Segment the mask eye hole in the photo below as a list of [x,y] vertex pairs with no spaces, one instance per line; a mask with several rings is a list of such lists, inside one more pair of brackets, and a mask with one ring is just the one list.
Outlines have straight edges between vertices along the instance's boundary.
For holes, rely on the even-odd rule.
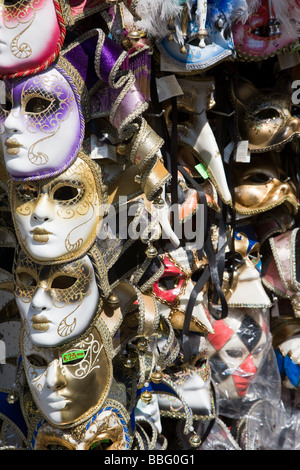
[[36,354],[33,354],[28,356],[27,355],[27,359],[30,364],[35,367],[41,367],[43,368],[48,366],[47,362],[43,357]]
[[53,195],[53,199],[64,202],[73,200],[74,199],[78,197],[81,192],[80,188],[74,186],[68,185],[62,185],[55,189]]
[[159,278],[158,284],[159,288],[163,291],[167,291],[172,290],[178,287],[180,282],[181,278],[178,274],[177,276],[166,276],[160,279]]
[[36,199],[38,196],[38,189],[33,185],[28,183],[24,183],[17,186],[16,191],[19,199],[23,201],[28,201]]
[[39,114],[46,111],[50,106],[51,104],[51,100],[45,98],[37,97],[32,97],[34,98],[30,98],[26,104],[25,108],[25,112],[27,113],[34,114]]
[[243,357],[243,353],[242,350],[238,349],[226,349],[226,354],[230,357],[234,359],[240,358]]
[[108,438],[106,439],[102,439],[98,441],[96,441],[90,446],[89,450],[108,450],[112,445],[113,443],[114,442],[109,439]]
[[278,110],[270,107],[271,108],[266,108],[258,111],[255,115],[256,118],[261,121],[268,120],[276,118],[281,117],[281,116]]
[[17,275],[17,277],[21,284],[22,284],[27,287],[36,287],[37,285],[36,279],[30,274],[26,272],[18,272]]
[[257,172],[248,176],[246,179],[246,184],[266,184],[270,182],[272,178],[270,178],[270,176],[266,174],[261,172]]
[[58,276],[52,281],[51,288],[56,289],[68,289],[74,285],[78,278],[66,275],[61,275],[59,276]]

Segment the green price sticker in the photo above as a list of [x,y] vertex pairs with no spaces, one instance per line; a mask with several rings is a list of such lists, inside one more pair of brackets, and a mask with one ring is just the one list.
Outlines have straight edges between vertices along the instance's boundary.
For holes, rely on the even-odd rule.
[[85,357],[85,353],[84,350],[75,350],[77,351],[68,352],[63,354],[62,357],[63,363],[67,363],[76,360],[81,359]]
[[200,163],[196,165],[195,168],[202,177],[202,178],[207,179],[209,178],[209,176],[204,166],[202,166],[204,165]]

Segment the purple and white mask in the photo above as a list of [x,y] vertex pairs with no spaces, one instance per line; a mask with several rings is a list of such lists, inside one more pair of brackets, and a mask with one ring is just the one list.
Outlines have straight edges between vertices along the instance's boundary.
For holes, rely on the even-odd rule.
[[76,157],[82,143],[82,115],[80,105],[69,81],[55,67],[50,67],[47,71],[18,81],[6,81],[6,106],[0,106],[0,135],[6,168],[12,179],[41,179],[59,174],[71,164]]

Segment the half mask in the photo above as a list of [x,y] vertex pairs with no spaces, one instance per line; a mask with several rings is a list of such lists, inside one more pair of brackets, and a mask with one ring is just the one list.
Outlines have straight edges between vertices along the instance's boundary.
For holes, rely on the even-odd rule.
[[208,349],[209,359],[211,367],[212,377],[216,384],[221,396],[231,399],[238,398],[243,398],[246,394],[249,387],[253,381],[265,356],[268,349],[268,328],[265,320],[259,309],[241,309],[231,308],[226,319],[213,321],[214,333],[207,336],[208,342]]
[[91,118],[92,114],[90,100],[92,95],[102,84],[107,91],[105,98],[97,108],[97,115],[107,116],[121,135],[124,130],[147,106],[142,95],[136,88],[133,74],[129,72],[117,77],[126,55],[120,47],[100,30],[92,30],[62,52],[56,62],[38,74],[16,80],[6,80],[6,105],[0,108],[0,133],[6,169],[12,179],[41,179],[56,175],[65,170],[75,159],[82,146],[85,130],[85,125]]
[[[269,58],[281,52],[290,49],[298,40],[297,19],[299,16],[299,7],[298,2],[277,0],[263,0],[256,2],[257,6],[254,12],[249,15],[246,21],[240,21],[232,26],[232,31],[235,49],[240,60],[249,61],[257,61]],[[249,7],[251,7],[251,0],[248,0]]]
[[31,441],[31,449],[36,450],[100,450],[104,451],[115,450],[128,450],[131,444],[131,440],[128,427],[129,418],[126,410],[120,410],[120,404],[111,402],[111,406],[107,406],[100,410],[92,419],[88,421],[83,430],[77,434],[75,430],[57,428],[43,420],[38,426]]
[[284,204],[292,215],[298,214],[298,207],[297,192],[294,184],[283,170],[280,159],[280,155],[273,152],[267,152],[261,155],[252,155],[250,163],[234,163],[235,189],[235,202],[234,206],[237,213],[241,215],[246,215],[250,216],[265,212]]
[[300,317],[300,287],[298,270],[299,260],[299,229],[297,228],[285,233],[269,239],[272,256],[264,268],[263,282],[266,287],[280,297],[283,298],[289,299],[295,316]]
[[[261,278],[262,268],[260,253],[260,246],[253,228],[250,224],[237,228],[234,234],[235,266],[233,274],[233,279],[229,288],[226,287],[226,281],[224,283],[223,288],[226,293],[226,299],[229,307],[252,308],[267,308],[271,307],[271,302],[265,291]],[[223,276],[226,278],[226,270]]]
[[251,153],[265,152],[274,149],[279,150],[287,143],[298,137],[300,131],[299,108],[293,105],[291,82],[289,76],[283,76],[277,79],[275,86],[271,89],[259,89],[246,79],[242,78],[236,78],[231,81],[231,92],[234,106],[236,111],[235,116],[235,124],[237,136],[239,140],[248,141],[248,148]]
[[74,163],[63,173],[56,177],[43,180],[27,182],[12,182],[10,199],[11,197],[12,214],[16,232],[19,242],[26,255],[38,263],[45,264],[67,262],[83,257],[94,242],[102,222],[101,205],[104,201],[103,190],[99,175],[99,171],[92,160],[81,152]]
[[97,323],[85,337],[70,345],[64,345],[60,348],[40,348],[32,344],[25,327],[21,335],[21,351],[26,378],[34,401],[44,418],[51,424],[58,427],[72,427],[89,419],[101,408],[109,392],[112,379],[112,347],[109,334],[103,322],[98,319]]
[[49,266],[39,265],[35,263],[21,252],[18,258],[15,269],[15,296],[23,324],[25,324],[28,332],[30,341],[35,345],[41,347],[55,347],[79,337],[89,329],[97,313],[99,304],[99,295],[92,263],[88,256],[69,263]]
[[[178,82],[184,94],[177,98],[178,116],[178,143],[181,148],[179,151],[179,156],[185,160],[185,154],[191,152],[194,157],[203,164],[208,174],[216,188],[220,196],[225,203],[231,204],[231,195],[228,186],[222,159],[215,137],[208,121],[206,111],[212,108],[215,103],[213,96],[214,88],[214,80],[209,78],[197,80],[179,78]],[[172,107],[167,105],[165,114],[167,125],[171,130],[172,124]]]

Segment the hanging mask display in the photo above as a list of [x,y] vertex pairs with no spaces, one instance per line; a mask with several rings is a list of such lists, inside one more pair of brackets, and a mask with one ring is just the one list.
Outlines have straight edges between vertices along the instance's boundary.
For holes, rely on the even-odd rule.
[[80,428],[80,439],[75,429],[63,429],[57,428],[43,420],[38,426],[31,441],[31,448],[34,450],[100,450],[104,451],[115,450],[128,450],[131,446],[131,439],[128,427],[129,417],[125,409],[120,409],[119,403],[108,400],[110,405],[100,410],[92,419],[88,421],[83,430]]
[[233,279],[228,290],[223,284],[223,289],[225,289],[227,302],[229,307],[252,308],[268,308],[272,305],[270,300],[266,293],[261,279],[262,267],[260,252],[260,246],[253,228],[251,225],[240,226],[235,232],[234,237],[234,245],[235,255],[234,259],[235,267],[233,274]]
[[251,216],[268,211],[283,204],[292,215],[297,214],[298,210],[297,190],[293,182],[283,170],[280,160],[280,155],[273,152],[267,152],[261,155],[253,155],[249,163],[234,163],[235,187],[235,209],[238,214]]
[[214,333],[207,336],[208,342],[209,359],[211,367],[213,380],[216,382],[218,389],[221,395],[230,399],[243,398],[246,394],[249,387],[254,380],[256,375],[268,349],[268,329],[265,318],[261,313],[259,309],[239,309],[231,308],[226,319],[213,321]]
[[[215,137],[208,121],[206,111],[212,108],[216,104],[213,97],[214,87],[214,81],[208,78],[202,79],[183,79],[179,78],[178,82],[184,94],[177,98],[178,116],[178,124],[177,128],[178,136],[178,144],[183,148],[178,150],[180,157],[184,160],[185,154],[191,152],[194,157],[204,165],[207,172],[223,201],[228,204],[231,204],[231,196],[225,174],[222,157],[219,150]],[[169,130],[172,126],[172,107],[167,105],[165,116]]]
[[26,254],[38,263],[57,263],[70,261],[79,258],[85,254],[95,241],[103,216],[101,212],[101,204],[105,202],[103,199],[102,184],[99,177],[99,173],[93,161],[81,153],[68,170],[56,177],[44,180],[25,182],[13,182],[11,186],[11,203],[15,228],[20,245]]
[[99,294],[96,282],[93,266],[88,256],[70,263],[47,266],[38,265],[21,253],[15,266],[15,279],[16,283],[15,296],[22,320],[26,325],[30,340],[35,345],[41,347],[55,347],[80,336],[88,330],[94,319],[99,307]]
[[[40,348],[32,344],[25,327],[21,336],[21,351],[26,378],[34,401],[45,419],[57,427],[73,426],[85,421],[95,414],[102,406],[109,391],[112,379],[112,348],[109,335],[103,322],[99,321],[84,338],[74,342],[70,345],[64,345],[60,348]],[[86,389],[90,390],[87,397]]]
[[271,237],[269,240],[272,256],[269,260],[266,261],[264,269],[263,282],[265,286],[281,298],[289,299],[295,316],[300,317],[300,286],[297,273],[298,269],[299,233],[299,229],[295,228],[275,237]]
[[[293,45],[298,41],[299,13],[299,7],[298,2],[277,0],[261,0],[256,3],[257,7],[248,17],[245,21],[240,21],[232,26],[232,31],[235,49],[240,60],[249,61],[257,61],[269,58],[277,54],[282,51],[291,50]],[[249,7],[251,7],[251,0],[248,0]]]
[[289,76],[278,77],[276,85],[272,88],[259,90],[254,84],[243,78],[232,79],[231,84],[231,90],[233,102],[236,111],[235,116],[235,124],[237,135],[240,140],[249,141],[248,146],[250,153],[257,153],[264,152],[275,149],[280,151],[285,144],[298,137],[300,130],[300,121],[298,116],[299,112],[298,106],[293,104],[292,95],[291,80]]

